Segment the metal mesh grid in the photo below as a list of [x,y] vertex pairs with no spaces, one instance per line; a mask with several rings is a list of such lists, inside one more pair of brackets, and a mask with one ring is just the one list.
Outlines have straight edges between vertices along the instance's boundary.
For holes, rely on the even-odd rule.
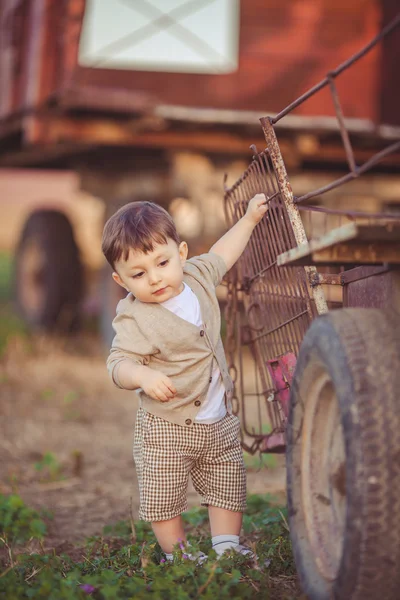
[[[277,267],[276,256],[297,245],[270,155],[266,149],[256,156],[240,180],[225,193],[226,220],[232,225],[245,214],[249,200],[257,193],[263,192],[267,196],[268,212],[256,227],[246,249],[235,267],[228,276],[228,299],[226,315],[227,325],[227,350],[233,377],[236,381],[235,413],[241,412],[244,434],[255,439],[254,452],[264,433],[262,424],[269,423],[273,432],[284,431],[284,420],[279,404],[275,399],[272,383],[267,367],[267,361],[289,352],[297,353],[303,337],[316,313],[315,305],[309,293],[306,274],[304,267]],[[243,347],[248,349],[247,353],[255,363],[256,373],[249,378],[246,372],[246,379],[252,379],[252,387],[245,388],[243,373],[246,369],[241,351]],[[246,416],[255,414],[259,417],[253,423]]]

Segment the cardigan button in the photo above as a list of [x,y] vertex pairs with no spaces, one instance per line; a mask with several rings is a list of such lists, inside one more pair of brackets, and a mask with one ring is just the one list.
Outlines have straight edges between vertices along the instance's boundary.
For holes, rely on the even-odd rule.
[[209,378],[209,383],[213,382],[212,381],[212,377]]
[[201,401],[200,400],[196,400],[194,403],[195,406],[199,406],[201,405]]
[[203,337],[205,334],[204,330],[201,330],[200,332],[200,336]]
[[185,424],[189,426],[190,425],[192,424],[192,420],[190,419],[186,419],[185,422]]

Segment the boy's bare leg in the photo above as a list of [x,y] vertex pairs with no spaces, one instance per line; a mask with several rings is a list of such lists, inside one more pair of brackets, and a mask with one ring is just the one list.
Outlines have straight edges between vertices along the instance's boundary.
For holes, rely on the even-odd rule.
[[208,508],[210,524],[211,534],[213,537],[218,535],[231,534],[239,536],[242,524],[243,512],[232,511],[210,505]]
[[173,519],[161,521],[152,522],[152,528],[159,544],[164,552],[168,554],[173,552],[174,546],[180,541],[186,541],[186,538],[183,526],[182,517],[179,515]]
[[222,556],[226,551],[234,551],[254,559],[254,553],[247,547],[240,545],[240,534],[242,523],[243,513],[220,508],[213,506],[209,506],[209,515],[212,538],[212,548],[216,553],[218,558]]

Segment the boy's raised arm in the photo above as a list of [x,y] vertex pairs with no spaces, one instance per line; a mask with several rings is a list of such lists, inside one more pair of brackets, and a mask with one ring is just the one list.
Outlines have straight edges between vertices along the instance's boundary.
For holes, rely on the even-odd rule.
[[230,229],[211,247],[210,251],[220,256],[224,261],[228,270],[235,264],[243,252],[248,242],[255,227],[260,221],[267,210],[265,194],[256,194],[250,201],[245,215]]

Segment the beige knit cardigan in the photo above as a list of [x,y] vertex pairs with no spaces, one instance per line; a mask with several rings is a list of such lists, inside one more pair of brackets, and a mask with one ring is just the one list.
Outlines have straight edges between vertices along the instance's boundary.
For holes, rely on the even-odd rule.
[[127,358],[137,363],[158,370],[171,378],[177,391],[176,396],[168,402],[160,402],[145,394],[141,388],[137,390],[142,408],[147,411],[168,421],[188,427],[192,425],[206,397],[215,360],[219,366],[226,391],[227,410],[231,413],[231,401],[233,385],[228,369],[220,333],[221,323],[220,309],[215,290],[226,273],[226,266],[222,258],[211,252],[187,260],[184,267],[184,281],[196,295],[199,301],[203,323],[200,328],[188,322],[157,303],[142,303],[129,294],[117,305],[117,314],[113,322],[113,327],[116,333],[107,362],[108,370],[115,384],[121,388],[118,379],[118,365]]

